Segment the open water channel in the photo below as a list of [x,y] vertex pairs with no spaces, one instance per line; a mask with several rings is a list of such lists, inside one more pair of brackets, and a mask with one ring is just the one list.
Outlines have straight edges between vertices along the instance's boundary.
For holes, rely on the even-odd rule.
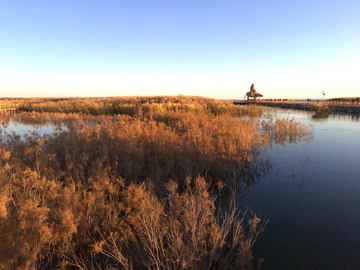
[[[294,118],[302,123],[314,125],[314,138],[310,143],[303,142],[286,146],[276,145],[269,149],[268,154],[272,162],[272,169],[247,191],[240,204],[248,205],[260,215],[262,220],[269,220],[264,232],[255,244],[254,249],[255,256],[265,258],[262,269],[266,270],[271,269],[360,269],[360,122],[358,117],[336,115],[321,119],[315,118],[311,112],[270,108],[264,118]],[[51,133],[54,127],[50,125],[33,127],[21,125],[11,121],[2,125],[1,133],[13,131],[22,136],[30,131],[35,131],[41,133]]]
[[336,115],[331,115],[326,118],[320,119],[313,117],[314,113],[304,111],[277,109],[269,109],[268,114],[281,118],[294,118],[302,123],[314,125],[314,139],[309,143],[302,143],[284,146],[277,145],[269,150],[273,166],[269,174],[263,177],[258,184],[252,186],[244,201],[261,216],[263,220],[269,219],[264,232],[255,244],[255,256],[265,258],[262,269],[360,269],[360,124],[359,117]]

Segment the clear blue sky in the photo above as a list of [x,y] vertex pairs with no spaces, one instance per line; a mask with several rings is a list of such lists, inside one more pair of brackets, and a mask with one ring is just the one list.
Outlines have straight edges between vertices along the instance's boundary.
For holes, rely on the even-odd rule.
[[360,96],[360,0],[269,0],[265,1],[247,0],[210,0],[204,1],[188,0],[145,1],[125,0],[0,0],[0,97],[58,97],[81,96],[181,95],[194,95],[226,99],[242,99],[252,83],[265,98],[321,98],[324,90],[327,98],[343,96]]

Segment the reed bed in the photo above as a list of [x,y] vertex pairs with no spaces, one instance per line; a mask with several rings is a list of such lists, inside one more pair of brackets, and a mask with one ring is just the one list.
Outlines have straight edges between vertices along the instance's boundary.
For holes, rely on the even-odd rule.
[[316,104],[311,106],[311,110],[314,111],[319,114],[321,113],[325,114],[323,113],[329,113],[330,111],[329,107],[327,107],[331,104]]
[[[90,115],[113,115],[122,114],[134,116],[136,115],[171,112],[189,112],[199,114],[214,114],[212,115],[228,114],[234,116],[242,116],[246,115],[257,116],[261,115],[262,111],[261,107],[256,107],[234,106],[231,102],[195,96],[156,96],[154,97],[119,97],[97,98],[81,98],[43,99],[39,98],[15,100],[20,106],[21,109],[27,111],[42,112],[65,113],[78,113]],[[8,102],[12,100],[5,100]]]
[[30,134],[22,138],[14,134],[2,134],[0,149],[0,269],[239,269],[253,269],[257,266],[250,250],[265,225],[256,215],[245,211],[241,213],[234,205],[234,200],[229,200],[227,207],[219,208],[219,199],[230,194],[240,185],[250,186],[255,181],[254,177],[270,164],[263,163],[262,157],[267,147],[273,143],[294,143],[298,141],[311,139],[311,128],[303,126],[293,120],[274,120],[260,121],[248,118],[234,118],[228,113],[200,113],[193,111],[158,111],[114,116],[65,113],[21,113],[14,116],[21,122],[50,122],[66,126],[50,135]]

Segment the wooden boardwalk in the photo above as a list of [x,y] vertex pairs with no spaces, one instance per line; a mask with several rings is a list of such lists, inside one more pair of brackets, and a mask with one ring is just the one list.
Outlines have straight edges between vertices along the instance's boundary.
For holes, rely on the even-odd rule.
[[17,102],[11,103],[4,103],[0,102],[0,113],[13,113],[17,110],[19,109],[19,104]]
[[281,108],[296,109],[303,110],[316,111],[316,106],[321,108],[322,107],[327,107],[330,113],[336,113],[353,114],[360,115],[360,102],[356,102],[342,101],[338,102],[330,101],[319,101],[321,100],[313,101],[286,100],[281,100],[257,100],[256,102],[252,101],[248,102],[247,100],[232,100],[231,102],[236,105],[253,105],[255,104],[259,106],[279,107]]
[[246,100],[227,100],[229,101],[236,105],[246,105],[250,104],[267,105],[271,104],[280,106],[283,104],[297,105],[306,106],[312,106],[316,105],[325,106],[331,106],[331,107],[335,106],[356,107],[360,107],[360,102],[342,101],[324,101],[320,100],[308,101],[299,100],[279,99],[259,99],[255,101],[253,100],[248,101]]

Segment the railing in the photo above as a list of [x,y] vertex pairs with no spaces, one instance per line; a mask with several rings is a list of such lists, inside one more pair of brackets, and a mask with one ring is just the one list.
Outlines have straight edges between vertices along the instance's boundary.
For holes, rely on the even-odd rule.
[[19,109],[19,104],[16,102],[12,103],[0,103],[0,112],[9,112],[7,111],[13,112],[18,109]]

